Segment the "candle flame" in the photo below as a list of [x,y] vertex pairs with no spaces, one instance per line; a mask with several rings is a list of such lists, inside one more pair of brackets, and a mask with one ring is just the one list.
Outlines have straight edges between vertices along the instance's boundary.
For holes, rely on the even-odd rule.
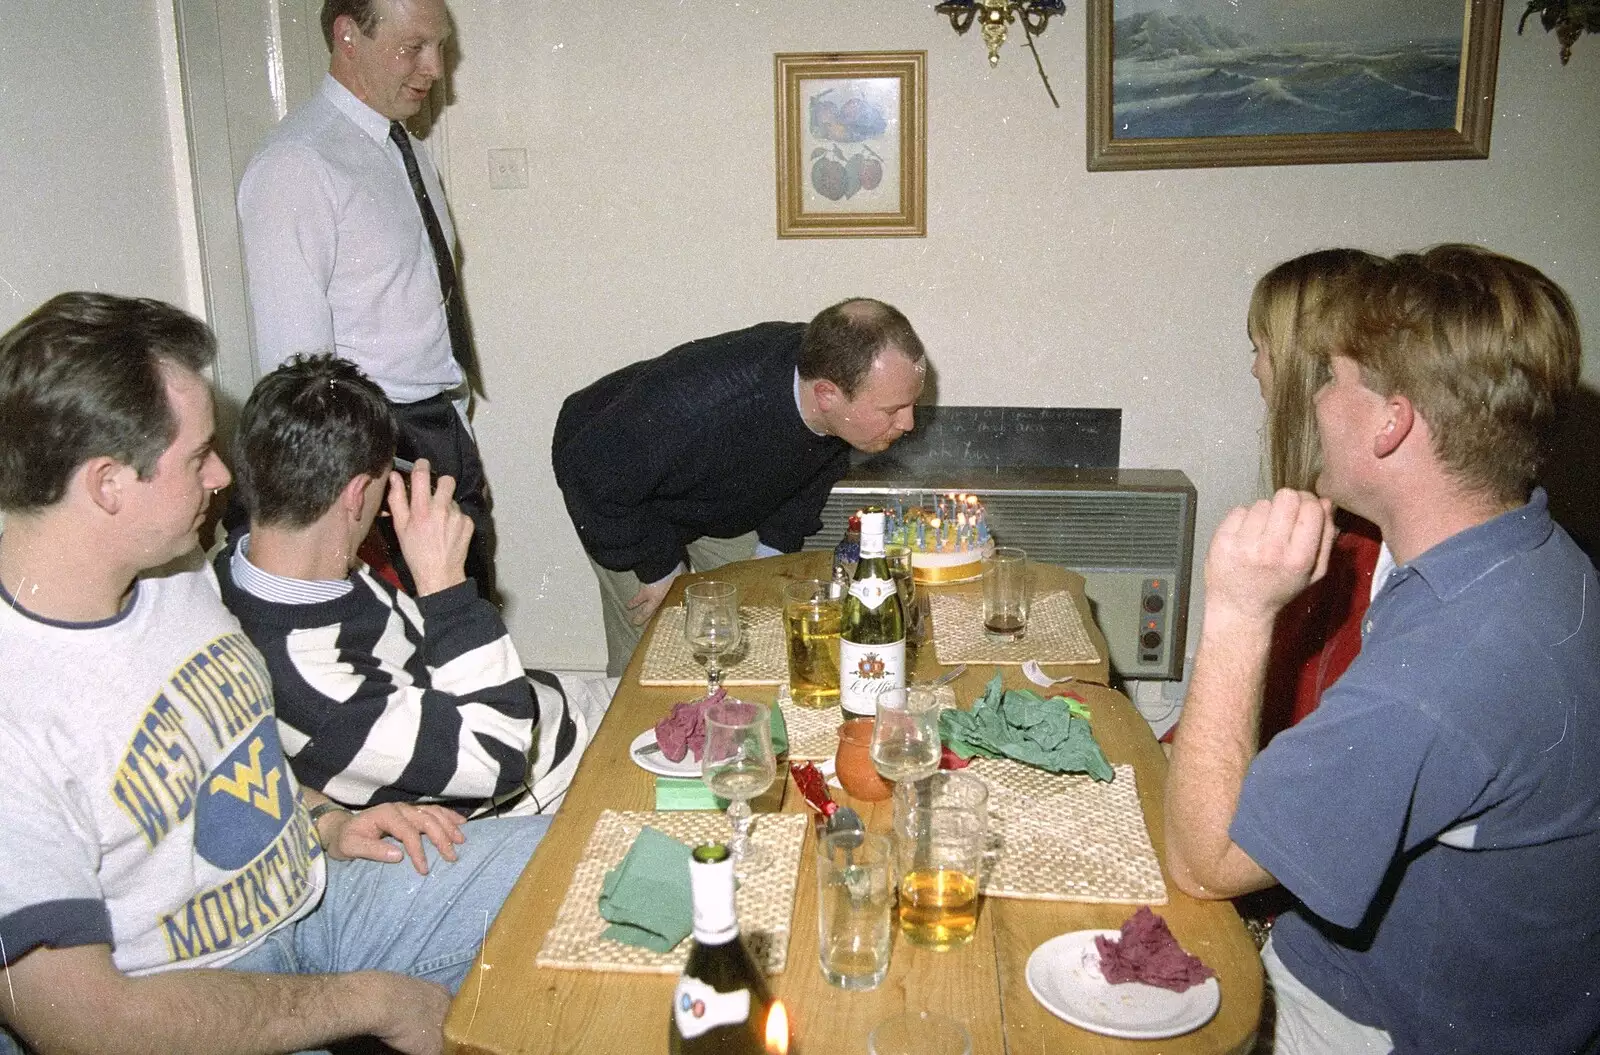
[[765,1047],[768,1055],[787,1055],[789,1044],[789,1029],[787,1012],[782,1000],[775,1000],[768,1014],[765,1035]]

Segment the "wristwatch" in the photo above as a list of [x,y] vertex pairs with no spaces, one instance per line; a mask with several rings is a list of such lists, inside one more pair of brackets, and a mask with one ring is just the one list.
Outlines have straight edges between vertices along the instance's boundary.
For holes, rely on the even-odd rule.
[[309,809],[308,817],[315,830],[321,818],[327,814],[334,811],[351,812],[341,805],[331,800],[317,805]]

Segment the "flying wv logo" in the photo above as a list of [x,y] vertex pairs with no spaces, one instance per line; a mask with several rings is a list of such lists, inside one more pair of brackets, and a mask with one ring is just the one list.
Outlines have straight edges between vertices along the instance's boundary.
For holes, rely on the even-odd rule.
[[237,761],[233,763],[234,775],[232,779],[220,774],[213,776],[210,782],[210,790],[214,793],[220,791],[231,795],[243,802],[253,805],[276,820],[282,820],[282,811],[278,790],[283,775],[276,767],[264,774],[261,760],[264,744],[259,736],[251,739],[249,750],[249,765]]
[[200,784],[195,813],[195,848],[202,858],[219,868],[236,869],[245,866],[269,848],[296,816],[298,799],[277,733],[275,721],[270,712],[233,746],[226,756],[217,761]]

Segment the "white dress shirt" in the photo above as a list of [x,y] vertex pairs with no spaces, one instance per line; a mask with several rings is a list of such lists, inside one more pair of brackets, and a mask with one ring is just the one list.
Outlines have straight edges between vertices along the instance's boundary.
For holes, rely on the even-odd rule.
[[[283,119],[250,162],[239,188],[238,210],[259,367],[265,373],[294,354],[330,351],[354,362],[396,403],[409,403],[461,388],[463,378],[452,355],[436,260],[397,146],[389,139],[389,121],[356,98],[330,74],[313,97]],[[426,151],[415,149],[419,168],[447,241],[454,247],[455,235],[438,177]]]

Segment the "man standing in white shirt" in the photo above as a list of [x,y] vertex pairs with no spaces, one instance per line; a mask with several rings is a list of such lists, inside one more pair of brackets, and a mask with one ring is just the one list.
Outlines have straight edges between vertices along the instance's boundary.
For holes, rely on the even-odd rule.
[[[238,208],[259,367],[264,374],[296,354],[331,352],[354,362],[385,391],[399,430],[397,455],[410,463],[425,457],[437,472],[456,479],[456,499],[475,527],[466,569],[484,597],[493,597],[492,528],[481,459],[465,416],[473,387],[477,387],[475,358],[454,260],[455,235],[437,173],[402,123],[417,114],[445,67],[445,49],[452,25],[443,0],[325,0],[320,19],[331,54],[329,73],[313,97],[288,115],[266,139],[247,169],[239,188]],[[391,555],[411,586],[392,539]]]

